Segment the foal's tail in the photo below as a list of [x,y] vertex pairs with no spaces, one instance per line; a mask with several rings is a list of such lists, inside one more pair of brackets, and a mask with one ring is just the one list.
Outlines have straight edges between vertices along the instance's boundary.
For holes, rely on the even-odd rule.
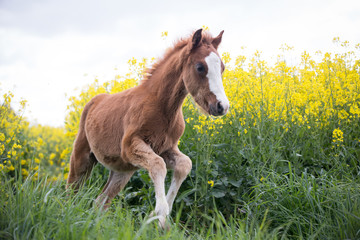
[[78,136],[79,135],[81,131],[82,132],[84,131],[85,133],[85,124],[88,113],[90,109],[93,106],[94,102],[92,98],[85,106],[81,115],[79,126]]
[[91,109],[95,103],[102,99],[100,94],[89,101],[85,106],[80,119],[79,130],[73,145],[73,149],[70,160],[70,170],[69,175],[67,181],[68,186],[71,185],[76,191],[81,184],[85,181],[90,174],[93,167],[97,162],[95,155],[91,151],[91,150],[86,134],[85,125],[88,114]]

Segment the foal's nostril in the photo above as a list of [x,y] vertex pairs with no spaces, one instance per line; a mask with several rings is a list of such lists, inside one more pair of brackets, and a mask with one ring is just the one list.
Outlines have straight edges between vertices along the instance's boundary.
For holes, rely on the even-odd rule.
[[218,102],[217,103],[217,113],[219,114],[223,114],[224,110],[224,108],[221,103],[220,101]]

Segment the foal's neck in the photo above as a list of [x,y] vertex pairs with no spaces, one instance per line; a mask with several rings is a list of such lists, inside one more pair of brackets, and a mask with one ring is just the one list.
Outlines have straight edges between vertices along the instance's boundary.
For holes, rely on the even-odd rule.
[[148,89],[148,93],[156,96],[156,102],[153,104],[158,104],[160,109],[168,116],[174,116],[177,112],[181,110],[182,104],[188,92],[185,87],[184,83],[182,79],[182,71],[183,65],[175,54],[173,54],[162,60],[153,71],[151,77],[142,84]]

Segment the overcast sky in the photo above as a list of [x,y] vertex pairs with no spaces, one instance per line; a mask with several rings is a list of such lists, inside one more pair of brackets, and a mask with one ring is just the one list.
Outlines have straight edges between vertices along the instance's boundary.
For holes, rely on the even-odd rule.
[[[0,0],[0,94],[11,91],[15,94],[15,103],[23,99],[29,100],[26,115],[30,121],[53,126],[60,126],[64,124],[68,96],[76,95],[82,87],[93,82],[96,76],[102,82],[113,79],[116,74],[123,74],[127,72],[127,60],[131,58],[158,57],[180,37],[185,36],[204,25],[209,27],[213,35],[217,35],[221,30],[225,30],[220,52],[228,51],[234,57],[242,52],[241,47],[246,46],[245,53],[250,55],[256,50],[262,50],[265,60],[279,53],[279,47],[284,43],[295,47],[296,52],[308,51],[313,52],[317,50],[332,51],[332,38],[338,36],[343,40],[349,40],[351,44],[360,43],[360,0],[308,0],[292,1],[288,0],[216,1],[208,0],[156,1],[114,0],[102,1],[88,0],[84,1],[68,0],[55,1],[35,0]],[[163,31],[169,31],[168,39],[164,40],[160,37]]]

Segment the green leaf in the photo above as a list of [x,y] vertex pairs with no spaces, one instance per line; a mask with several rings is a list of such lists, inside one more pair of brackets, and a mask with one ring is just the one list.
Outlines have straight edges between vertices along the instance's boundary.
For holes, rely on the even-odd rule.
[[220,190],[214,190],[211,192],[212,193],[210,194],[216,198],[221,198],[225,196],[225,192]]
[[232,179],[228,180],[228,182],[232,185],[236,187],[240,187],[243,180],[243,179],[236,180]]
[[222,143],[220,144],[213,144],[212,146],[216,148],[223,149],[221,148],[225,148],[231,145],[226,143]]
[[180,194],[182,195],[179,195],[176,199],[176,203],[178,203],[186,197],[190,195],[196,191],[198,190],[195,188],[194,189],[190,189],[185,191]]

